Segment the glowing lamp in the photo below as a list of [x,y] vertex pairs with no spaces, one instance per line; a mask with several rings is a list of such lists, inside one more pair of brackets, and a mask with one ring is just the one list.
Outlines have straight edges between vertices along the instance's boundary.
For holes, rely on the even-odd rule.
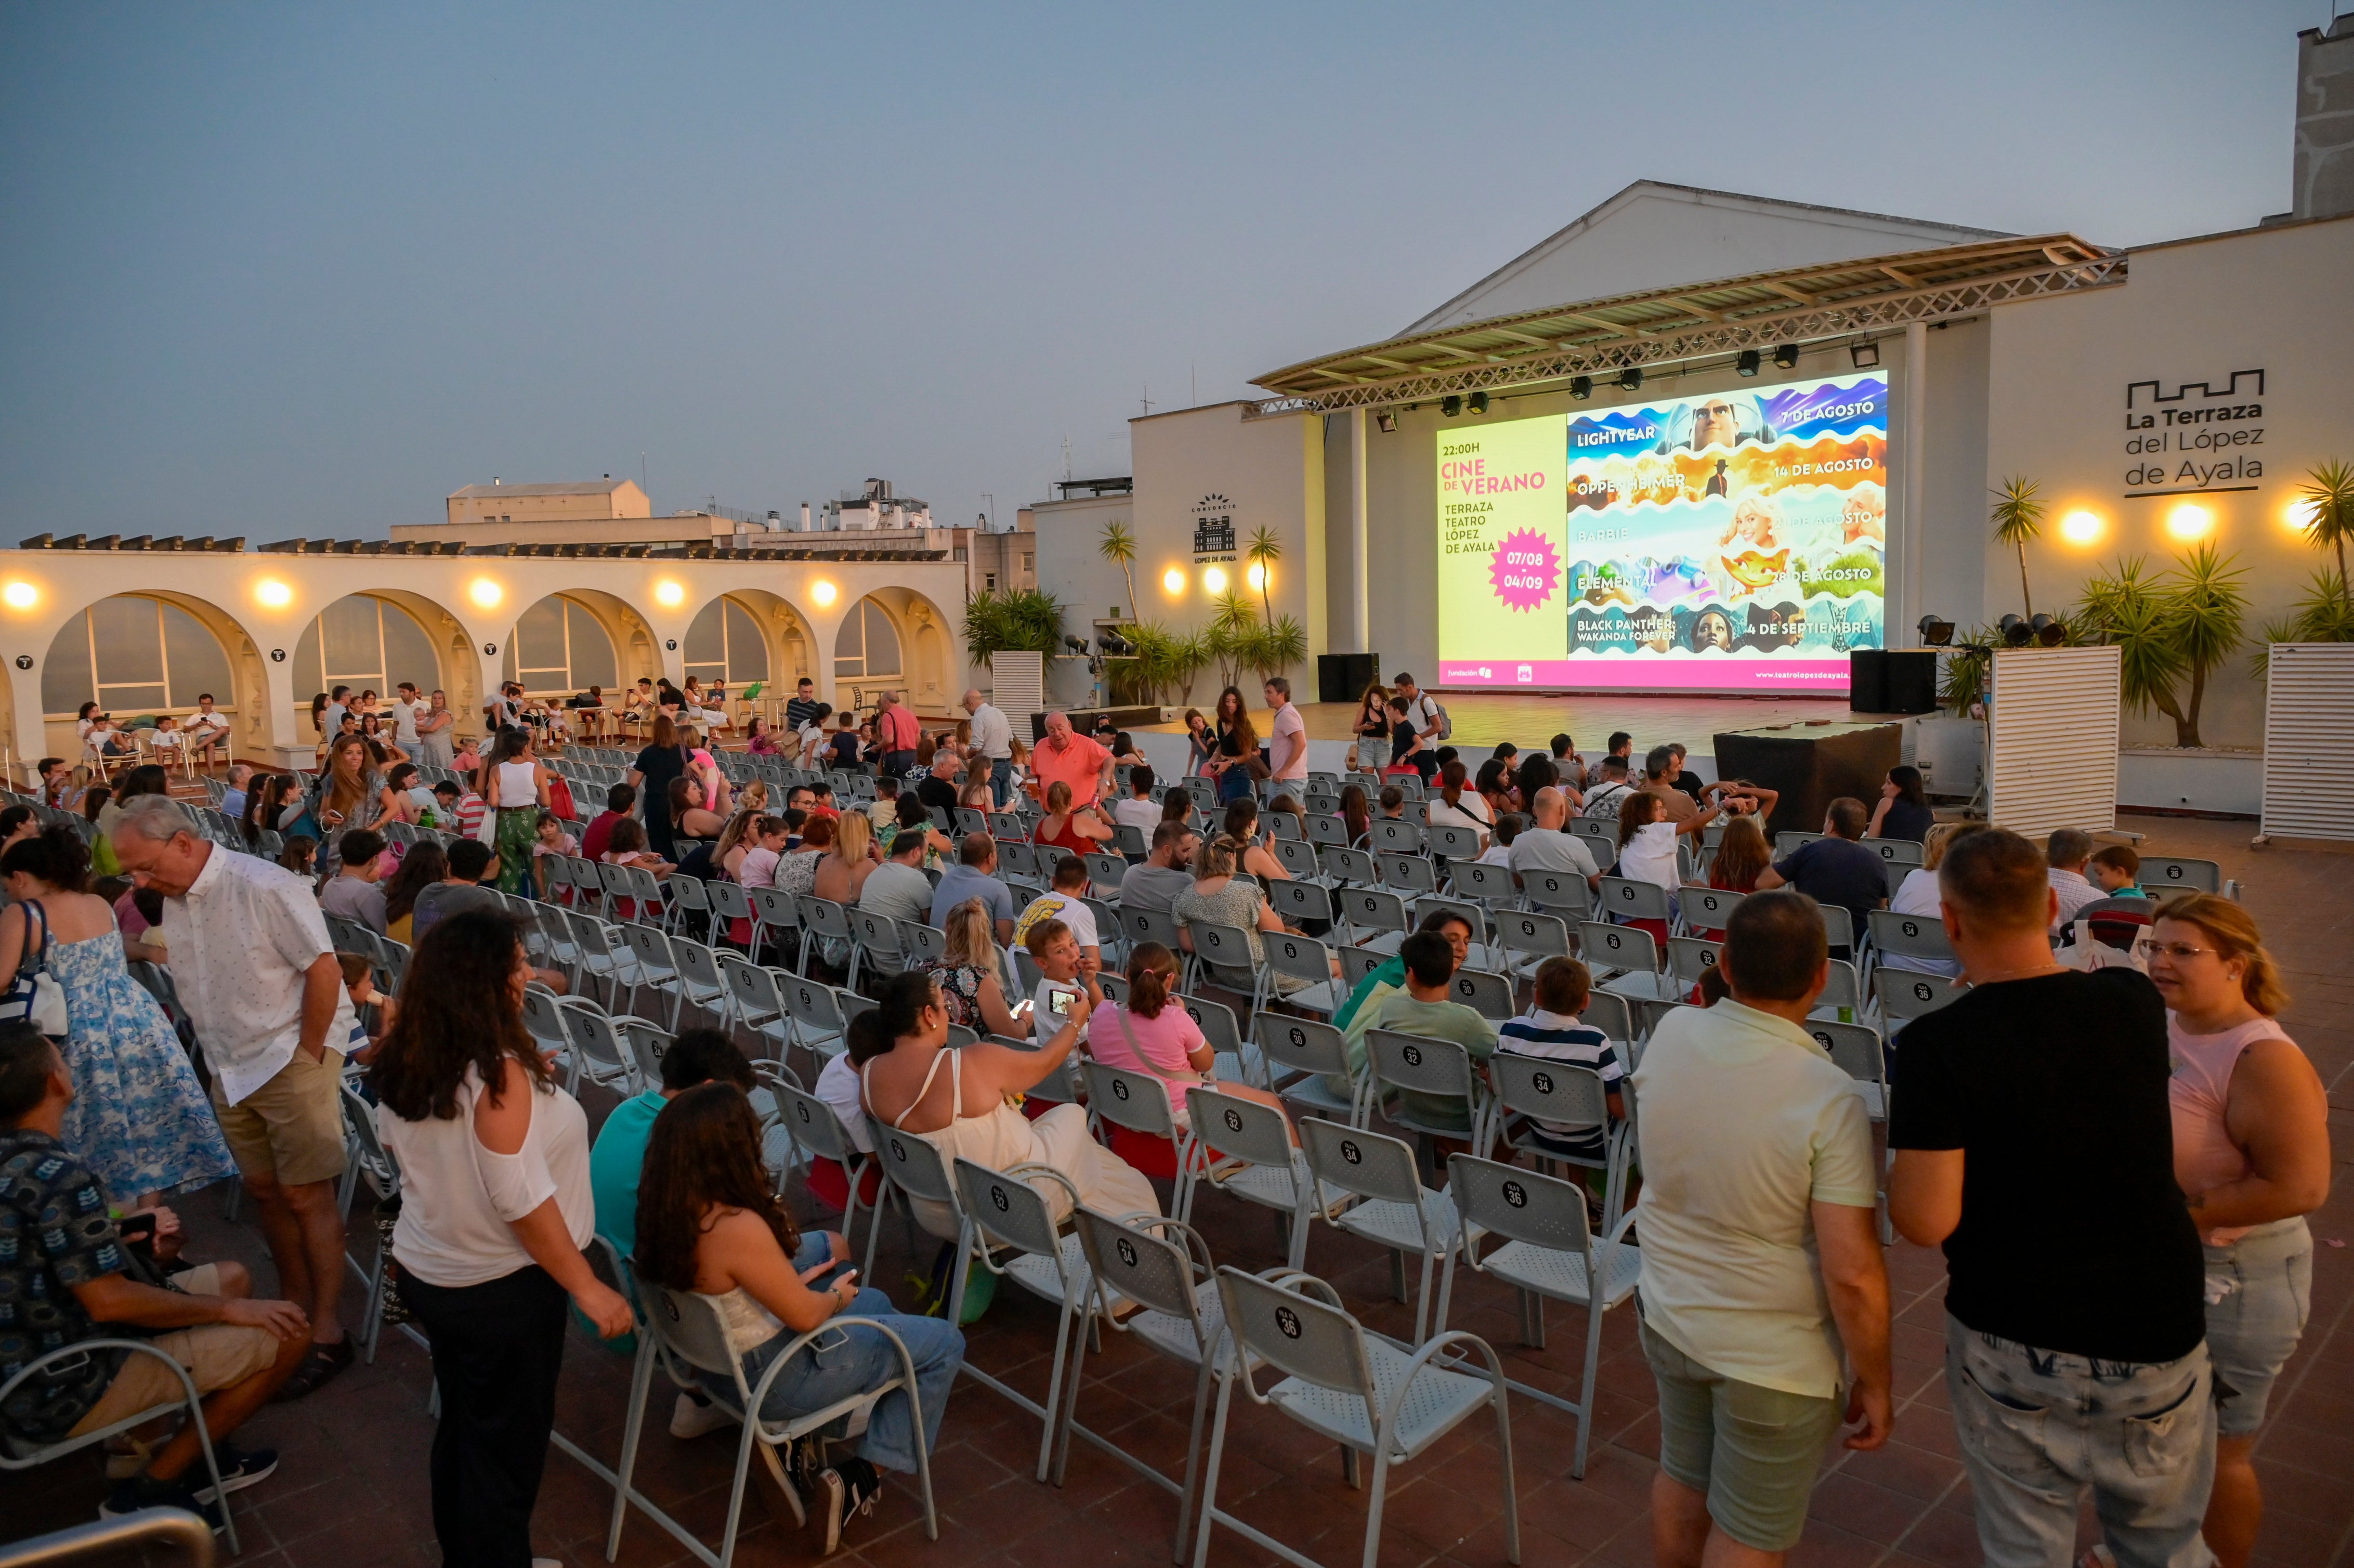
[[281,580],[268,578],[260,581],[254,589],[256,599],[264,606],[272,609],[282,609],[291,604],[293,595],[292,588]]
[[2062,536],[2073,545],[2088,546],[2098,542],[2103,531],[2103,523],[2099,516],[2090,512],[2082,510],[2069,513],[2062,521],[2061,529]]
[[504,590],[499,583],[487,577],[478,577],[470,584],[467,591],[470,599],[475,605],[484,609],[494,609],[504,599]]
[[1172,567],[1166,571],[1161,580],[1165,591],[1172,596],[1182,595],[1187,586],[1187,576],[1182,568]]
[[656,601],[664,608],[675,609],[683,603],[685,598],[685,588],[678,581],[666,579],[656,584],[653,593]]
[[838,588],[831,581],[820,580],[813,584],[811,590],[813,600],[822,608],[832,606],[838,596]]
[[2194,541],[2207,535],[2212,525],[2212,514],[2206,507],[2184,502],[2168,514],[2165,525],[2168,534],[2179,540]]
[[1225,570],[1216,565],[1206,567],[1203,575],[1204,587],[1209,594],[1217,595],[1226,591],[1229,579]]
[[1262,590],[1266,586],[1266,567],[1264,563],[1253,562],[1248,568],[1246,576],[1249,586],[1254,591]]
[[38,600],[38,591],[31,583],[21,580],[14,580],[7,583],[4,589],[0,589],[0,597],[10,609],[26,609],[32,608]]
[[2309,500],[2300,500],[2291,503],[2283,514],[2283,521],[2291,530],[2302,534],[2309,532],[2318,519],[2320,508],[2318,503]]

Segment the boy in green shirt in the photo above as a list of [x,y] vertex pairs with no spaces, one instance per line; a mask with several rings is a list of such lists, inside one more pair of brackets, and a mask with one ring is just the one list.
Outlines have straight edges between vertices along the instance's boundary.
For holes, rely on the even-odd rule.
[[[1407,938],[1400,949],[1405,969],[1405,988],[1381,1000],[1370,1027],[1453,1042],[1466,1048],[1475,1068],[1481,1068],[1497,1047],[1497,1027],[1472,1009],[1452,1000],[1451,981],[1459,961],[1446,936],[1426,929]],[[1419,1123],[1469,1130],[1469,1107],[1462,1099],[1400,1091],[1398,1111]]]

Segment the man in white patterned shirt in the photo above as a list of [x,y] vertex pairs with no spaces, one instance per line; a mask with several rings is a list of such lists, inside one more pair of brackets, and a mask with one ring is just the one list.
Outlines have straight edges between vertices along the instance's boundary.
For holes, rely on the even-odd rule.
[[133,800],[111,834],[117,857],[134,883],[164,895],[163,926],[178,994],[213,1073],[213,1104],[279,1272],[281,1295],[309,1311],[313,1351],[278,1395],[290,1400],[313,1391],[352,1362],[353,1350],[339,1318],[346,1233],[335,1197],[345,1166],[341,1103],[342,1043],[349,1040],[355,1017],[323,916],[307,881],[263,859],[217,847],[197,837],[184,811],[165,796]]
[[2058,900],[2052,929],[2064,928],[2083,907],[2107,895],[2085,875],[2086,865],[2095,847],[2090,836],[2078,829],[2057,829],[2047,839],[2046,854],[2050,884]]

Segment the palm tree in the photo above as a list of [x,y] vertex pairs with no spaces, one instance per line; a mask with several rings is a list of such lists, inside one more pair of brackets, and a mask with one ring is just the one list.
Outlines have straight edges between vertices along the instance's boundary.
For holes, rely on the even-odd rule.
[[1272,565],[1281,558],[1281,546],[1270,528],[1263,524],[1256,528],[1246,558],[1259,568],[1260,577],[1259,586],[1263,601],[1263,612],[1268,624],[1272,625],[1271,605],[1267,599]]
[[2306,538],[2316,546],[2335,549],[2338,564],[2337,580],[2340,596],[2346,594],[2349,580],[2346,545],[2349,535],[2354,532],[2354,464],[2334,460],[2312,469],[2301,495],[2309,512]]
[[1102,556],[1119,565],[1123,573],[1128,593],[1128,603],[1133,618],[1140,617],[1140,613],[1135,593],[1131,568],[1137,553],[1134,535],[1121,519],[1112,519],[1104,524],[1098,547]]
[[2180,558],[2168,577],[2167,636],[2180,652],[2190,677],[2182,719],[2177,723],[2179,747],[2202,747],[2199,726],[2208,676],[2243,642],[2247,599],[2240,583],[2246,572],[2232,566],[2233,557],[2221,556],[2210,540]]
[[2019,559],[2025,617],[2031,620],[2033,613],[2024,558],[2024,545],[2040,536],[2046,508],[2035,498],[2039,485],[2023,476],[2007,477],[2001,489],[1992,493],[1999,498],[1990,513],[1997,542],[2014,547]]

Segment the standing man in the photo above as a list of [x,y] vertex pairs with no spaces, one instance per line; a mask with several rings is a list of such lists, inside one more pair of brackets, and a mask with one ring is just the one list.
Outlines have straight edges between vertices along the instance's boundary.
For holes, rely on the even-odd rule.
[[403,681],[397,686],[395,698],[389,707],[394,728],[395,744],[413,758],[418,755],[420,739],[418,722],[428,708],[414,683]]
[[1709,1009],[1675,1009],[1632,1075],[1642,1116],[1645,1182],[1636,1209],[1643,1255],[1641,1340],[1660,1394],[1661,1465],[1652,1485],[1654,1557],[1659,1564],[1780,1561],[1799,1541],[1821,1458],[1843,1418],[1861,1423],[1844,1446],[1877,1449],[1893,1427],[1890,1298],[1882,1251],[1874,1228],[1876,1181],[1868,1113],[1859,1087],[1806,1031],[1805,1022],[1829,973],[1823,926],[1810,899],[1783,893],[1751,895],[1730,917],[1720,967],[1732,994]]
[[1296,783],[1304,789],[1309,772],[1307,739],[1303,718],[1290,698],[1290,684],[1288,678],[1278,675],[1267,679],[1263,691],[1271,712],[1271,779],[1278,783]]
[[456,715],[448,708],[445,691],[437,688],[430,693],[429,706],[413,719],[419,747],[415,754],[421,763],[443,768],[451,767]]
[[1405,672],[1394,675],[1394,696],[1405,703],[1407,722],[1413,725],[1416,734],[1426,741],[1427,748],[1435,752],[1441,740],[1437,705],[1433,699],[1420,693],[1414,677]]
[[355,1353],[339,1318],[346,1240],[336,1192],[345,1168],[341,1097],[342,1044],[351,1037],[354,1015],[333,945],[308,881],[260,858],[222,850],[196,836],[182,809],[164,796],[133,800],[115,823],[111,838],[119,862],[137,885],[164,895],[163,927],[177,991],[212,1072],[211,1098],[279,1273],[281,1296],[307,1310],[313,1346],[276,1398],[295,1400],[319,1388],[351,1363]]
[[229,747],[230,722],[228,716],[217,711],[212,693],[199,694],[196,712],[190,715],[185,731],[186,754],[196,766],[208,768],[212,762],[214,747]]
[[992,795],[997,808],[1002,810],[1009,804],[1012,769],[1011,752],[1012,731],[1008,716],[984,698],[977,688],[965,692],[961,705],[970,716],[970,735],[971,747],[990,761]]
[[1044,736],[1032,754],[1032,771],[1038,798],[1043,803],[1053,783],[1060,781],[1070,785],[1074,809],[1093,804],[1109,788],[1112,760],[1109,751],[1089,737],[1075,734],[1066,714],[1057,711],[1046,715]]
[[811,677],[803,676],[797,683],[796,695],[787,703],[784,714],[784,726],[789,732],[796,734],[821,717],[822,704],[816,699],[814,682]]
[[914,768],[920,740],[920,726],[912,710],[905,703],[900,693],[885,692],[880,698],[876,718],[876,740],[881,752],[881,775],[902,779]]
[[[1989,829],[1953,840],[1937,874],[1943,923],[1971,989],[1952,1004],[1904,1025],[1891,1110],[1890,1218],[1908,1241],[1944,1248],[1948,1266],[1946,1383],[1973,1496],[1984,1561],[1999,1568],[2072,1563],[2080,1499],[2089,1487],[2110,1550],[2120,1563],[2198,1565],[2213,1562],[2200,1537],[2216,1460],[2215,1385],[2205,1338],[2205,1255],[2175,1175],[2168,1014],[2155,985],[2128,967],[2075,972],[2055,960],[2047,934],[2058,899],[2042,852],[2009,830]],[[1644,1100],[1646,1155],[1652,1155],[1653,1106]]]

